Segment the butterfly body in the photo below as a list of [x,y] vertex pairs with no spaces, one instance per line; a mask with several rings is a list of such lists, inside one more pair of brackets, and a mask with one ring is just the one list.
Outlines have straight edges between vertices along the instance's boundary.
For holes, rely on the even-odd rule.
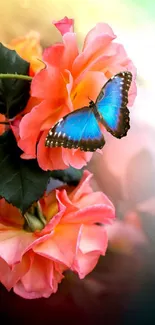
[[95,102],[90,101],[89,105],[76,110],[68,114],[58,121],[50,130],[46,138],[45,146],[50,147],[62,147],[72,149],[72,148],[77,149],[78,148],[83,151],[95,151],[102,148],[104,146],[105,142],[103,135],[100,129],[100,124],[102,124],[114,137],[121,138],[126,135],[130,127],[129,122],[129,111],[127,107],[128,99],[128,93],[132,79],[132,76],[130,72],[122,72],[109,79],[100,92]]

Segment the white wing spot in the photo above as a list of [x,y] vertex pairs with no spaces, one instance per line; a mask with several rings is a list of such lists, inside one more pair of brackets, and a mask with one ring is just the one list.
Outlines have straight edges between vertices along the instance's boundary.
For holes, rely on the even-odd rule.
[[64,139],[66,135],[64,132],[62,136]]
[[59,126],[63,119],[62,117],[58,122],[57,126],[58,125]]
[[61,130],[58,134],[58,136],[59,138],[61,134]]

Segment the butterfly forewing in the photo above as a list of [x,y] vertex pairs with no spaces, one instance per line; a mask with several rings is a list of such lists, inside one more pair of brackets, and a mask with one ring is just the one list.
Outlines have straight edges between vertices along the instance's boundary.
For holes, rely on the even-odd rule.
[[130,127],[129,120],[129,111],[127,107],[128,101],[128,92],[131,84],[132,78],[132,74],[129,72],[122,72],[117,74],[106,83],[99,94],[96,101],[96,105],[98,112],[98,119],[114,137],[120,138],[126,135]]
[[84,107],[77,110],[67,115],[58,122],[49,132],[46,139],[45,144],[48,147],[62,147],[71,149],[72,148],[79,148],[84,151],[94,151],[98,149],[103,147],[105,143],[104,138],[101,132],[97,121],[93,112],[92,108],[88,107]]

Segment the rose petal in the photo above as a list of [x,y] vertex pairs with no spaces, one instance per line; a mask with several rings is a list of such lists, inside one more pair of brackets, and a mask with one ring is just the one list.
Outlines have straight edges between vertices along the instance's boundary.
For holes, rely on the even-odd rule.
[[[45,99],[48,101],[55,102],[55,105],[60,105],[63,101],[63,100],[67,93],[66,92],[66,84],[64,80],[63,76],[60,72],[60,66],[48,65],[49,66],[45,68],[35,75],[32,81],[31,86],[31,92],[32,96],[37,97],[41,99]],[[54,54],[57,55],[57,52]]]
[[63,224],[58,226],[54,234],[50,239],[46,240],[46,242],[39,244],[33,249],[35,253],[37,253],[45,257],[53,260],[56,262],[60,262],[69,267],[70,267],[73,262],[74,256],[75,256],[77,240],[79,231],[80,229],[80,224],[74,225],[67,225]]
[[68,32],[73,32],[74,22],[74,20],[72,19],[70,19],[65,16],[64,18],[58,21],[55,21],[54,19],[53,23],[58,30],[59,30],[62,35],[63,35]]
[[76,212],[70,212],[62,218],[61,223],[74,223],[72,224],[79,223],[92,224],[96,222],[97,223],[109,223],[111,224],[113,219],[115,218],[115,214],[114,209],[112,206],[108,206],[103,204],[95,204],[95,206],[91,206],[81,209]]
[[56,44],[46,48],[45,49],[43,53],[43,60],[50,65],[57,67],[61,64],[61,62],[63,59],[64,52],[65,48],[64,44],[60,43],[58,43]]
[[26,291],[24,286],[20,280],[14,287],[13,289],[14,293],[15,293],[21,297],[27,299],[33,299],[42,298],[40,297],[48,298],[52,293],[52,289],[47,289],[42,291],[36,292],[38,291],[30,292]]
[[78,185],[75,189],[70,195],[70,198],[72,198],[72,201],[75,202],[79,200],[80,200],[81,197],[86,195],[90,193],[92,193],[92,189],[90,185],[90,181],[93,175],[89,171],[85,170],[81,179]]
[[115,39],[116,37],[116,35],[114,34],[112,29],[108,24],[104,23],[98,23],[94,28],[89,31],[86,37],[84,43],[83,50],[84,52],[85,47],[90,45],[90,43],[94,41],[97,37],[103,34],[106,35],[108,35],[112,38],[110,39]]
[[107,235],[105,230],[102,226],[84,226],[82,229],[81,237],[78,252],[73,265],[72,270],[77,272],[81,280],[83,278],[89,273],[93,270],[97,263],[100,255],[105,255],[105,254],[107,247]]
[[13,228],[7,229],[9,228],[3,225],[0,225],[0,257],[3,259],[10,265],[17,263],[20,261],[25,251],[29,245],[33,242],[35,238],[33,233],[29,233],[19,229]]
[[[63,277],[61,273],[58,273],[58,267],[56,272],[55,267],[55,263],[49,260],[48,260],[41,256],[35,254],[33,258],[31,267],[27,273],[27,274],[23,276],[20,282],[14,287],[14,291],[19,295],[25,298],[32,299],[42,297],[48,297],[53,293],[57,291],[57,287],[59,282],[60,282]],[[63,269],[61,270],[64,270],[64,266]]]
[[85,46],[82,52],[82,53],[79,54],[75,60],[73,66],[73,74],[74,78],[78,78],[76,77],[82,72],[80,71],[85,70],[90,63],[90,61],[92,61],[94,60],[103,53],[107,46],[110,45],[111,41],[115,38],[114,34],[111,33],[109,34],[105,32],[104,34],[104,28],[102,29],[99,28],[99,33],[96,25],[96,32],[94,31],[93,33],[94,35],[88,43],[88,41],[86,42],[87,46]]
[[62,148],[62,154],[63,160],[65,163],[65,164],[69,166],[69,165],[75,168],[80,169],[87,164],[87,162],[91,159],[92,155],[92,152],[82,152],[78,149],[79,150],[73,149],[66,149]]
[[20,279],[21,278],[27,273],[30,266],[30,260],[27,254],[22,259],[21,263],[19,263],[13,266],[11,270],[10,268],[6,262],[2,259],[0,259],[0,280],[7,289],[7,290],[11,290],[11,289]]
[[[40,130],[45,120],[46,122],[51,115],[52,115],[52,111],[55,107],[50,103],[46,101],[42,101],[41,103],[33,108],[32,111],[25,115],[22,119],[20,123],[19,128],[20,139],[18,142],[19,147],[28,155],[35,157],[36,153],[36,143],[40,134]],[[54,114],[53,117],[53,123],[55,122],[54,118],[58,118],[56,114]]]
[[37,150],[37,154],[39,166],[44,170],[51,170],[60,169],[64,169],[68,167],[64,162],[62,158],[62,149],[60,148],[49,148],[45,147],[45,140],[47,135],[47,131],[45,131],[40,138],[39,145],[38,143]]
[[[103,87],[107,80],[103,72],[95,71],[87,71],[83,76],[81,81],[77,86],[74,82],[74,89],[73,91],[75,95],[73,101],[74,109],[77,109],[83,106],[89,106],[90,99],[94,101],[95,102],[97,97],[100,92],[102,87]],[[95,88],[94,86],[95,84]]]
[[99,254],[96,254],[96,252],[92,252],[87,254],[82,254],[82,253],[79,249],[76,260],[75,259],[74,263],[72,267],[72,270],[77,273],[78,273],[79,278],[82,279],[93,270],[97,263],[99,258]]
[[79,248],[83,254],[85,254],[93,251],[100,252],[101,255],[105,255],[106,249],[107,249],[108,239],[107,233],[104,227],[103,226],[95,225],[84,225],[82,229],[82,232],[80,241]]
[[63,40],[65,47],[64,55],[63,59],[64,63],[66,69],[71,70],[72,68],[73,63],[75,59],[79,53],[77,45],[76,34],[74,33],[67,33],[63,36]]

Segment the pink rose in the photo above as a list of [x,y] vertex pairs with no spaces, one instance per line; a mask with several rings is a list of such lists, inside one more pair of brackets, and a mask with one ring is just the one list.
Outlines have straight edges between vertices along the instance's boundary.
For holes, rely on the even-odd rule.
[[57,291],[58,285],[62,281],[64,271],[70,269],[78,274],[80,278],[84,278],[95,267],[100,255],[105,255],[107,247],[107,234],[104,226],[96,225],[99,223],[106,225],[113,221],[115,212],[112,204],[106,196],[100,192],[93,192],[89,184],[91,176],[86,170],[83,177],[77,188],[72,188],[68,187],[53,191],[43,197],[39,202],[44,216],[46,219],[46,226],[40,231],[31,232],[25,230],[24,223],[24,219],[17,208],[11,206],[3,199],[0,200],[0,280],[5,287],[9,290],[13,287],[14,292],[23,297],[30,299],[42,297],[48,297]]
[[73,33],[73,20],[66,18],[54,23],[61,33],[63,41],[62,43],[57,43],[46,49],[43,54],[43,60],[47,67],[34,76],[31,87],[31,103],[37,99],[39,103],[34,105],[30,111],[22,119],[19,126],[19,134],[18,145],[24,151],[22,158],[26,159],[33,158],[37,158],[40,167],[45,170],[64,169],[70,165],[78,169],[83,167],[92,158],[92,153],[88,152],[83,152],[78,149],[52,148],[45,147],[45,138],[50,128],[61,118],[68,113],[81,107],[88,105],[90,98],[95,101],[104,83],[113,75],[121,71],[127,70],[131,71],[133,75],[133,79],[129,94],[129,107],[133,104],[136,94],[135,78],[136,74],[135,68],[131,61],[128,57],[122,45],[114,42],[116,37],[111,29],[107,24],[101,23],[97,24],[88,34],[85,39],[82,51],[79,51],[75,33]]

